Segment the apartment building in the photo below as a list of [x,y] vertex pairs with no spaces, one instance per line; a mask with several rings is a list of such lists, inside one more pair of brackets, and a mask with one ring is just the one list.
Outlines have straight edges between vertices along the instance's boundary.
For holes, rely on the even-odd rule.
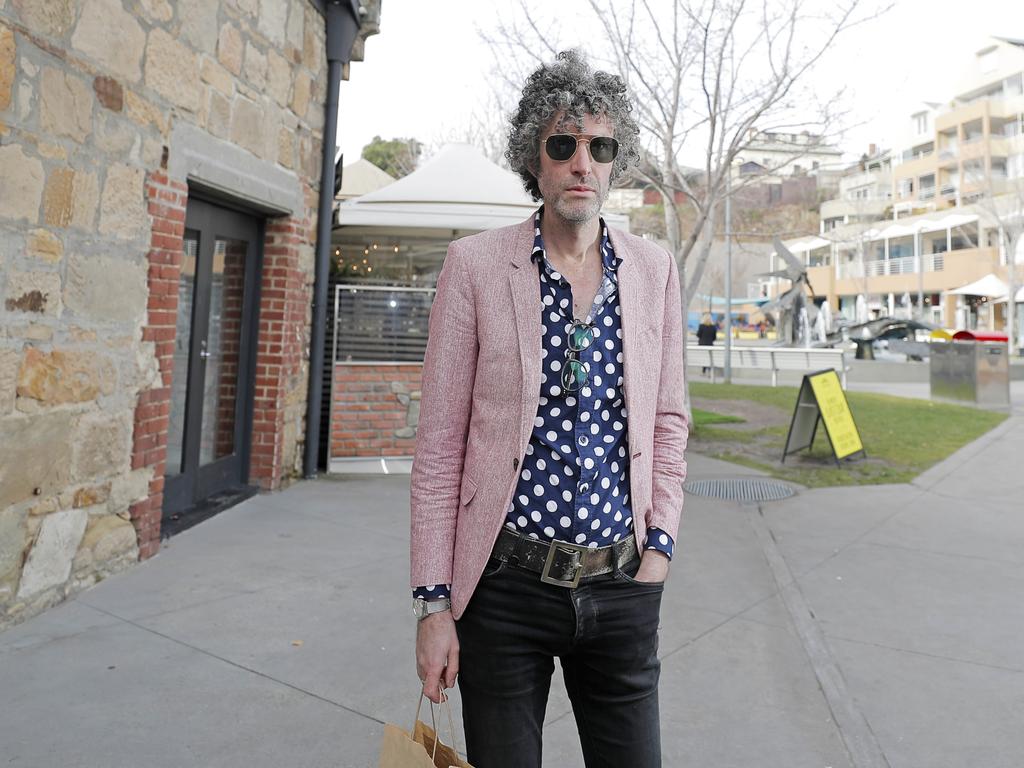
[[[920,102],[911,112],[903,134],[893,144],[894,150],[869,158],[841,179],[839,199],[822,204],[820,234],[786,243],[790,250],[807,264],[811,286],[818,301],[826,301],[851,322],[883,314],[919,317],[947,327],[1005,329],[1007,317],[1008,250],[1003,237],[1007,210],[1021,209],[1024,187],[1024,41],[992,37],[970,59],[955,96],[947,103]],[[1024,248],[1017,248],[1017,285],[1024,276]]]
[[837,198],[823,202],[820,209],[820,230],[822,234],[847,224],[874,221],[884,217],[892,201],[892,153],[888,150],[880,150],[872,144],[859,161],[845,171],[839,180]]

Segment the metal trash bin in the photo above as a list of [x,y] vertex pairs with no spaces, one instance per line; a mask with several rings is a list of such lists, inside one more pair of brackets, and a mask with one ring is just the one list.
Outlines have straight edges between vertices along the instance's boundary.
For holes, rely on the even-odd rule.
[[1005,343],[968,341],[932,341],[930,345],[930,389],[932,397],[963,401],[987,408],[1008,408],[1010,404],[1008,347]]

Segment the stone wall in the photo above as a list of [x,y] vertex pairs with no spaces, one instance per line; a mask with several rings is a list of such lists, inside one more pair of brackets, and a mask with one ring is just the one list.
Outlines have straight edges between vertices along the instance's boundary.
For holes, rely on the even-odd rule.
[[293,216],[267,219],[257,378],[257,412],[251,473],[263,488],[276,488],[300,472],[318,179],[326,78],[323,17],[309,0],[0,0],[0,627],[22,619],[158,550],[181,238],[188,197],[188,179],[171,174],[177,150],[171,133],[186,124],[242,150],[256,163],[283,171],[302,193]]
[[418,426],[422,364],[346,364],[335,365],[333,376],[331,427],[331,459],[409,456],[414,455],[416,430]]

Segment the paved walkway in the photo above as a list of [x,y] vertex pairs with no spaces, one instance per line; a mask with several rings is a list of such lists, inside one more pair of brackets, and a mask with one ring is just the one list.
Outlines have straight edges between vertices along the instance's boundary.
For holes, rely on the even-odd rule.
[[[790,500],[757,506],[689,496],[663,612],[661,636],[663,740],[666,766],[788,768],[1020,768],[1024,754],[1024,458],[1024,418],[1017,416],[908,485],[803,491]],[[414,628],[407,585],[408,477],[353,477],[296,484],[285,492],[254,498],[169,541],[158,556],[0,635],[0,765],[38,768],[327,767],[374,766],[383,721],[410,722],[417,692],[412,653]],[[545,765],[582,766],[571,710],[557,676],[546,718]],[[693,455],[690,477],[737,477],[750,471]]]

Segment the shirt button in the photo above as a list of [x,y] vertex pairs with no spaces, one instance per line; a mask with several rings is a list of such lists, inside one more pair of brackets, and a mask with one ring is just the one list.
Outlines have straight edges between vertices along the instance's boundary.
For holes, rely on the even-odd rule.
[[584,493],[589,489],[589,485],[586,483],[580,483],[579,488],[580,492],[584,492]]
[[578,439],[578,441],[579,445],[583,446],[587,446],[589,441],[587,436],[585,435],[581,435]]
[[514,457],[513,462],[513,469],[517,469],[519,465],[519,459]]

